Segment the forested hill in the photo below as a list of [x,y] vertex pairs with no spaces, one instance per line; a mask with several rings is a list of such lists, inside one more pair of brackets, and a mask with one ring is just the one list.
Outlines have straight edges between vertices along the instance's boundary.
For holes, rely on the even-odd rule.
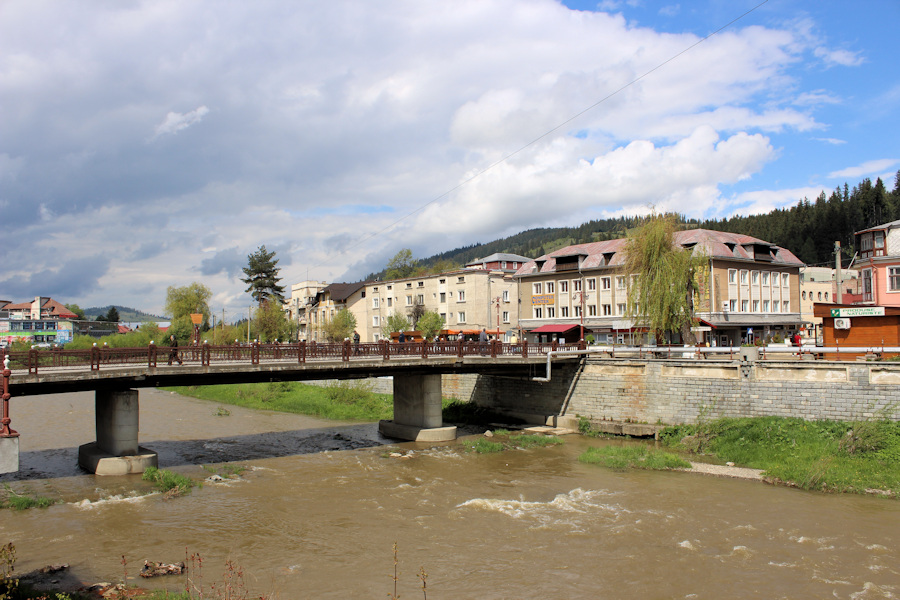
[[[868,177],[852,188],[846,183],[828,195],[823,192],[814,201],[804,198],[791,208],[775,210],[767,214],[750,216],[738,216],[727,219],[704,221],[681,219],[687,227],[696,227],[749,235],[786,248],[807,264],[825,266],[834,264],[833,243],[840,240],[846,266],[855,253],[854,232],[870,227],[900,219],[900,172],[898,170],[892,191],[888,191],[880,178],[873,183]],[[640,222],[638,217],[592,220],[574,228],[537,228],[495,241],[455,249],[417,261],[421,267],[452,263],[458,265],[499,252],[515,253],[533,258],[571,244],[584,243],[624,237],[627,231]]]
[[[143,312],[137,309],[123,306],[115,306],[119,315],[119,321],[124,322],[155,322],[168,320],[168,317],[162,317]],[[109,309],[114,306],[112,305],[101,307],[92,307],[84,309],[85,317],[91,320],[95,319],[99,316],[107,316]]]

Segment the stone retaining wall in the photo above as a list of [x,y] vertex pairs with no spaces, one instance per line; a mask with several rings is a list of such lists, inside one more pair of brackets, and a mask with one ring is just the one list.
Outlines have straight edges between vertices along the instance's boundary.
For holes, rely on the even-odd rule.
[[554,367],[551,381],[546,383],[501,377],[480,377],[473,399],[480,404],[512,413],[583,416],[595,421],[608,421],[673,424],[695,422],[700,418],[770,416],[798,417],[810,420],[856,420],[884,416],[900,421],[900,364],[891,363],[786,361],[651,360],[588,358],[578,367]]

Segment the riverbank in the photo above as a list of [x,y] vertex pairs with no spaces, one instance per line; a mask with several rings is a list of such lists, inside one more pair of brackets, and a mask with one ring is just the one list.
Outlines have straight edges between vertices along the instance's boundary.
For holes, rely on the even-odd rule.
[[[659,433],[662,443],[672,449],[697,455],[707,455],[717,460],[755,471],[744,473],[749,477],[814,491],[879,495],[900,499],[900,423],[883,419],[859,422],[807,421],[793,418],[763,417],[759,418],[720,419],[695,425],[684,425],[665,428]],[[699,469],[719,471],[711,466]]]

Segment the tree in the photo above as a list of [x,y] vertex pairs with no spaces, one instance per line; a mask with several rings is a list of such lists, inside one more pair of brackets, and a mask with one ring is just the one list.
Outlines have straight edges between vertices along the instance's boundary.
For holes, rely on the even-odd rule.
[[277,283],[282,280],[278,275],[280,269],[276,266],[279,261],[275,258],[275,252],[267,251],[265,245],[261,245],[256,252],[248,255],[248,266],[241,269],[247,277],[240,280],[249,285],[245,291],[250,293],[260,306],[271,298],[277,299],[279,304],[284,304],[284,287]]
[[105,320],[109,322],[116,322],[116,323],[120,321],[120,317],[118,312],[115,306],[111,306],[108,311]]
[[434,311],[427,311],[417,322],[416,327],[422,334],[425,339],[433,339],[443,329],[445,321],[440,315],[440,314]]
[[403,278],[413,276],[416,268],[416,261],[413,257],[411,250],[407,248],[398,252],[387,264],[385,272],[385,279],[389,280]]
[[390,336],[391,333],[407,331],[410,330],[410,326],[409,319],[404,315],[398,312],[394,312],[385,319],[382,326],[382,333],[386,336]]
[[85,320],[85,314],[83,310],[76,304],[66,304],[65,306],[68,310],[76,315],[80,319]]
[[290,334],[290,325],[280,304],[272,302],[265,302],[258,307],[254,314],[253,326],[256,332],[256,336],[260,341],[267,342],[272,342],[277,339],[283,341],[287,340]]
[[693,295],[697,289],[695,271],[706,259],[702,256],[694,256],[693,252],[676,247],[674,240],[676,221],[673,215],[660,215],[654,214],[647,218],[643,225],[632,232],[627,238],[624,270],[633,277],[628,293],[629,305],[628,312],[630,317],[647,326],[658,339],[674,332],[680,332],[684,343],[695,344],[696,339],[691,329],[694,318]]
[[207,329],[210,312],[208,303],[212,296],[212,292],[204,285],[194,281],[191,285],[180,287],[168,286],[165,308],[171,320],[171,332],[178,339],[186,339],[190,337],[193,330],[193,325],[190,318],[191,314],[199,313],[203,315],[202,328]]
[[336,313],[332,319],[326,322],[323,326],[323,331],[327,340],[333,342],[338,342],[350,337],[357,324],[356,317],[346,309],[342,309]]

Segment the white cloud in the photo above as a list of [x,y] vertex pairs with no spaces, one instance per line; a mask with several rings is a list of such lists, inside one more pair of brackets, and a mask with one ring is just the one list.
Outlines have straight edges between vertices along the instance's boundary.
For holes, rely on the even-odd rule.
[[814,56],[822,59],[830,66],[845,66],[849,67],[862,65],[865,60],[860,53],[842,49],[833,50],[825,47],[819,47],[814,50]]
[[896,165],[900,164],[900,159],[892,159],[888,158],[868,161],[856,166],[848,167],[828,174],[828,178],[858,178],[863,177],[884,171],[892,168]]
[[814,140],[824,142],[833,145],[841,145],[846,144],[846,140],[839,139],[833,138],[813,138]]
[[204,105],[186,113],[168,112],[163,122],[156,126],[155,131],[155,138],[167,134],[174,134],[189,127],[194,124],[200,122],[209,111],[208,107]]

